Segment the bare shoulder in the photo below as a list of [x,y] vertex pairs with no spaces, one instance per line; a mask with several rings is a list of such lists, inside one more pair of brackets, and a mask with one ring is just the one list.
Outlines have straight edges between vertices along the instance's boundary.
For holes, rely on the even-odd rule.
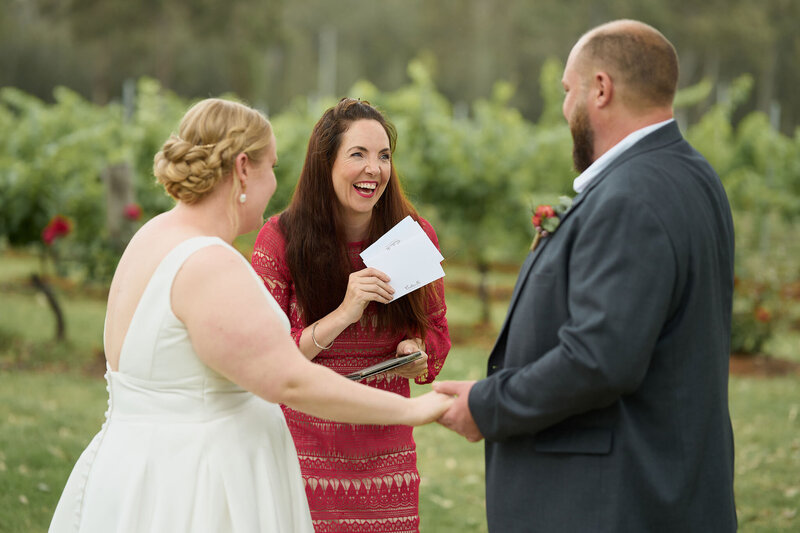
[[200,289],[200,286],[212,286],[220,284],[228,284],[238,281],[253,281],[252,276],[249,272],[250,267],[238,251],[220,243],[208,245],[201,248],[188,257],[177,274],[174,283],[176,285],[186,285],[194,290]]
[[193,253],[183,264],[174,279],[170,296],[171,307],[174,314],[186,327],[198,357],[207,365],[238,383],[242,384],[241,376],[235,379],[238,371],[229,365],[235,365],[242,359],[230,358],[231,354],[262,356],[266,344],[275,344],[277,339],[283,339],[284,349],[295,348],[294,343],[286,333],[284,326],[265,294],[266,290],[244,257],[237,251],[221,244],[204,247]]
[[223,310],[233,302],[243,305],[260,291],[257,281],[253,275],[247,262],[238,252],[222,244],[206,246],[196,251],[186,260],[173,281],[171,298],[173,310],[179,319],[203,309],[211,313]]
[[152,272],[171,249],[190,235],[185,231],[170,224],[168,214],[164,213],[155,217],[143,225],[133,236],[127,245],[120,259],[117,269],[117,274],[124,274],[128,269],[144,273],[148,271]]
[[144,225],[132,238],[119,261],[109,289],[106,318],[105,344],[106,354],[112,367],[115,368],[121,345],[140,298],[158,266],[164,258],[177,244],[192,235],[180,227],[174,228],[168,222],[169,216],[159,215]]

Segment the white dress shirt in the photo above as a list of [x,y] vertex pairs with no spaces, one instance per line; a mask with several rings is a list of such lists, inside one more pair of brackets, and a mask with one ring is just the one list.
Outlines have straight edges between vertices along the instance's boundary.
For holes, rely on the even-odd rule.
[[665,121],[653,124],[632,132],[597,159],[583,172],[573,181],[573,188],[576,193],[581,193],[589,184],[594,179],[612,162],[627,149],[652,132],[674,121],[672,118]]

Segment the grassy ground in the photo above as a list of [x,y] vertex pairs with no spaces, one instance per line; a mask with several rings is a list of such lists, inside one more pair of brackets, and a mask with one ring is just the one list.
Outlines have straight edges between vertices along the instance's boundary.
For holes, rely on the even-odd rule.
[[733,378],[730,384],[730,400],[736,445],[735,488],[740,529],[749,532],[800,531],[800,379],[795,377],[765,379],[749,378]]
[[29,533],[46,531],[62,489],[71,470],[80,453],[100,427],[107,400],[105,384],[102,380],[78,375],[22,371],[0,373],[0,532]]
[[[9,533],[45,531],[67,476],[81,451],[100,427],[107,400],[100,356],[104,303],[97,295],[91,297],[69,285],[59,288],[67,318],[68,343],[62,345],[51,342],[54,324],[47,306],[23,280],[38,264],[28,257],[0,257],[0,451],[0,531]],[[741,532],[800,531],[800,376],[778,378],[732,377],[730,389],[730,401],[736,439],[736,492]],[[469,443],[435,424],[415,429],[422,482],[421,489],[422,532],[486,532],[483,480],[483,445]],[[442,379],[478,379],[484,375],[486,358],[493,338],[493,330],[476,331],[471,327],[479,308],[473,297],[448,288],[448,314],[453,329],[466,341],[454,346],[442,373]],[[797,357],[797,334],[784,334],[776,345],[791,357]],[[473,276],[466,268],[447,268],[450,288]],[[492,305],[493,328],[497,327],[504,317],[505,305],[502,301]],[[492,277],[492,283],[507,290],[516,276],[503,273]]]

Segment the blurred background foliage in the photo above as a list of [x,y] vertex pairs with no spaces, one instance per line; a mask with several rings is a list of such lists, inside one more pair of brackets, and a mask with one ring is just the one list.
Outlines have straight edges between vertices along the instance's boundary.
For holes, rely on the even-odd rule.
[[710,0],[700,3],[689,0],[461,0],[388,0],[367,3],[356,0],[240,0],[232,3],[209,0],[0,0],[0,86],[14,86],[50,102],[54,85],[65,85],[98,105],[118,98],[125,80],[147,76],[159,81],[165,87],[189,98],[232,92],[273,114],[288,107],[297,95],[338,96],[362,79],[368,79],[383,91],[393,91],[409,83],[406,67],[413,59],[422,59],[440,93],[460,109],[491,94],[496,80],[504,80],[517,88],[509,103],[529,120],[538,120],[546,106],[546,97],[535,90],[542,67],[550,57],[564,58],[579,35],[594,25],[616,18],[634,18],[656,25],[680,51],[683,88],[708,80],[718,93],[692,111],[695,119],[724,94],[727,86],[745,72],[753,75],[754,87],[737,111],[740,117],[754,110],[777,114],[782,132],[791,134],[800,121],[800,41],[800,3],[794,0]]
[[[395,161],[411,199],[436,228],[448,262],[469,264],[479,272],[478,288],[488,317],[487,273],[492,267],[520,264],[532,239],[531,207],[572,193],[571,137],[561,113],[563,61],[580,33],[601,22],[622,17],[643,19],[661,29],[679,50],[682,74],[675,115],[688,138],[719,172],[733,205],[737,234],[737,323],[753,329],[741,346],[762,346],[774,326],[800,331],[800,127],[800,31],[800,2],[789,0],[713,0],[700,4],[683,0],[573,0],[529,2],[521,0],[387,0],[381,3],[267,0],[226,3],[210,0],[0,0],[0,229],[0,247],[31,248],[42,256],[42,265],[102,286],[108,281],[126,239],[139,223],[173,205],[152,178],[152,158],[192,101],[209,96],[238,98],[268,113],[276,131],[280,161],[277,190],[267,214],[280,211],[287,204],[303,161],[309,133],[324,109],[344,95],[367,99],[385,111],[400,132]],[[130,200],[143,210],[141,220],[109,201],[112,171],[121,166],[130,177]],[[42,231],[57,214],[72,220],[71,233],[49,246],[42,242]]]

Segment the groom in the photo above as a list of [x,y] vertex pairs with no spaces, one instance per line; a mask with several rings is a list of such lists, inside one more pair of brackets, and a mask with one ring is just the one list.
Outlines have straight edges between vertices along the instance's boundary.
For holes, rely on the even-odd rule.
[[666,532],[728,532],[737,529],[733,491],[733,439],[728,407],[728,371],[734,240],[730,208],[720,180],[707,161],[683,139],[671,111],[678,78],[678,58],[670,42],[653,27],[634,21],[614,21],[591,30],[578,41],[569,55],[562,81],[566,93],[563,109],[574,139],[574,161],[581,174],[575,181],[576,198],[555,232],[543,238],[522,267],[500,335],[490,355],[487,378],[477,382],[443,382],[433,388],[459,397],[439,422],[474,441],[486,438],[486,500],[489,529],[493,532]]

